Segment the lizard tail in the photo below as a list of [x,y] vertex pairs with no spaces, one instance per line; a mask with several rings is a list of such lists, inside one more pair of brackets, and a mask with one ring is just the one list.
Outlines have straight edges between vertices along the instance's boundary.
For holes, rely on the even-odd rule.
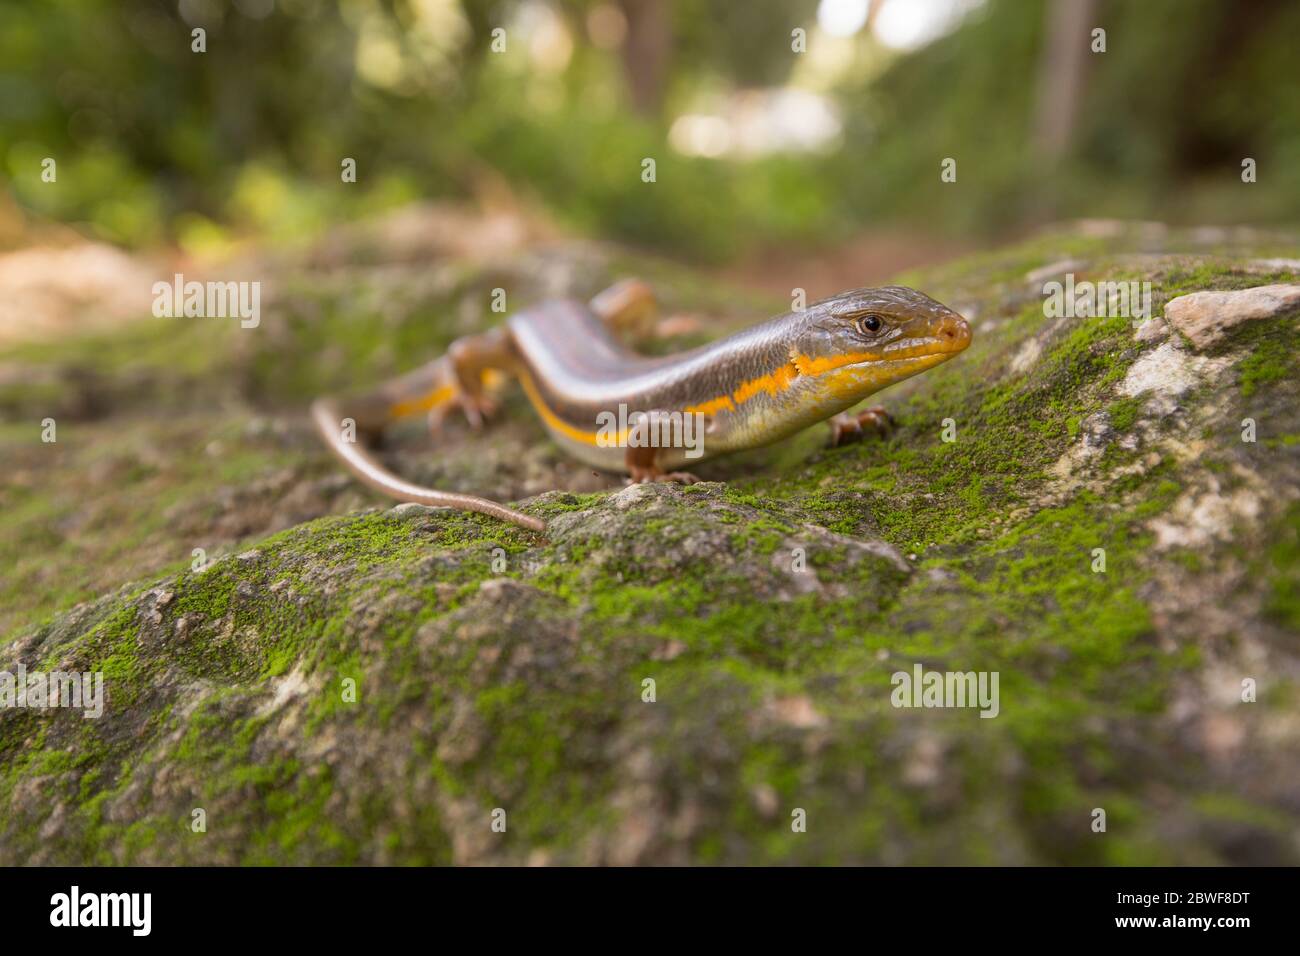
[[[396,500],[481,513],[539,533],[545,533],[546,523],[541,520],[491,500],[471,495],[439,491],[411,483],[394,474],[359,440],[378,431],[388,420],[416,410],[409,399],[400,398],[391,385],[372,394],[348,401],[329,398],[318,399],[311,406],[312,419],[326,444],[355,477],[370,487]],[[418,384],[413,378],[401,384]],[[401,392],[409,394],[411,390],[402,387]],[[352,424],[350,431],[346,426],[349,419]]]

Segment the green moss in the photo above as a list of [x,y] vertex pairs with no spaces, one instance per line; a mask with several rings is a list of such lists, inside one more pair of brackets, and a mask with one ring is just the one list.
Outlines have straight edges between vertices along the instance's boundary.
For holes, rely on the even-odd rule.
[[1261,570],[1268,589],[1264,607],[1266,614],[1278,624],[1288,629],[1293,633],[1300,632],[1300,504],[1292,504],[1276,528],[1274,540],[1266,553],[1265,565]]
[[1111,403],[1108,407],[1110,423],[1115,430],[1122,433],[1129,431],[1136,422],[1145,403],[1145,399],[1140,396],[1131,398],[1121,398]]
[[1296,371],[1295,352],[1294,346],[1276,339],[1262,341],[1240,364],[1238,370],[1241,395],[1246,398],[1251,397],[1264,384],[1280,381]]

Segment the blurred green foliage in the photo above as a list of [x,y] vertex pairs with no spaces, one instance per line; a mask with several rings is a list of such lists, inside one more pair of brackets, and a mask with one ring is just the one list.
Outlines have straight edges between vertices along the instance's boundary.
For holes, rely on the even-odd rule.
[[[0,8],[0,167],[21,207],[130,246],[174,242],[200,250],[246,234],[290,239],[423,197],[464,197],[499,179],[579,230],[716,262],[764,245],[827,245],[864,228],[899,223],[935,230],[994,232],[1048,218],[1094,215],[1209,221],[1293,221],[1300,210],[1300,80],[1291,49],[1300,31],[1300,5],[1279,0],[1161,0],[1100,2],[1097,20],[1109,31],[1108,51],[1091,57],[1072,150],[1060,160],[1047,161],[1032,145],[1046,18],[1044,0],[990,0],[950,34],[911,54],[890,54],[865,30],[852,41],[855,61],[824,89],[840,108],[844,129],[835,149],[743,159],[684,156],[668,145],[672,121],[708,96],[791,82],[800,65],[789,41],[794,26],[815,31],[817,0],[617,0],[630,11],[658,10],[663,41],[660,62],[633,64],[626,44],[596,43],[591,19],[615,8],[613,0],[7,0]],[[633,109],[628,76],[663,74],[654,110]],[[560,58],[538,57],[535,45],[558,22]],[[1259,183],[1242,188],[1239,162],[1248,155],[1259,162]],[[958,183],[941,184],[938,164],[949,155],[959,161]],[[58,161],[57,189],[40,180],[45,156]],[[491,53],[492,30],[507,25],[507,53]],[[344,156],[357,160],[357,183],[339,181]],[[193,26],[206,29],[206,53],[191,52]],[[646,156],[658,163],[653,188],[640,179]]]
[[[1300,4],[1284,0],[1158,0],[1098,2],[1096,25],[1106,30],[1106,52],[1088,55],[1073,147],[1059,162],[1045,158],[1033,144],[1033,124],[1043,56],[1045,21],[1043,0],[994,0],[958,30],[898,62],[878,78],[842,95],[861,106],[847,111],[845,149],[831,163],[845,171],[855,155],[868,157],[869,176],[836,175],[853,210],[915,217],[970,230],[994,230],[1056,217],[1152,218],[1181,223],[1294,222],[1300,214],[1300,72],[1294,64],[1294,39],[1300,35]],[[940,156],[958,158],[958,184],[942,185],[938,173]],[[1258,181],[1246,187],[1240,178],[1245,157],[1258,161]]]

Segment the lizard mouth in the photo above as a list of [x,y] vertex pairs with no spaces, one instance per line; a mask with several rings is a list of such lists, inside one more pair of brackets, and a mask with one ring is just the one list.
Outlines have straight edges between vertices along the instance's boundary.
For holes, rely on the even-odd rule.
[[882,348],[881,358],[887,360],[898,358],[908,358],[939,354],[954,354],[965,350],[971,342],[970,324],[961,316],[953,312],[948,312],[938,317],[927,320],[917,336],[901,339]]

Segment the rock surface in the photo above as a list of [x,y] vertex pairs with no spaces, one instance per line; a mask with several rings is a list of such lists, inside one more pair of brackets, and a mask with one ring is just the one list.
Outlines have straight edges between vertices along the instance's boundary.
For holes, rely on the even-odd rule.
[[[412,479],[513,500],[550,522],[547,540],[471,515],[379,503],[340,474],[312,436],[302,408],[312,393],[393,375],[486,320],[492,287],[522,303],[562,282],[577,296],[629,271],[648,273],[672,312],[699,316],[702,338],[774,311],[672,268],[581,248],[528,252],[489,267],[451,261],[288,275],[264,307],[259,331],[148,323],[114,337],[0,357],[60,387],[0,387],[4,431],[4,627],[0,669],[101,671],[108,699],[98,720],[70,710],[0,710],[0,863],[1299,863],[1300,841],[1300,381],[1295,310],[1237,327],[1201,352],[1175,332],[1135,334],[1130,318],[1048,319],[1025,273],[1069,258],[1080,275],[1152,282],[1157,308],[1181,294],[1257,286],[1261,274],[1240,264],[1295,252],[1263,247],[1244,260],[1173,254],[1134,256],[1114,238],[1047,235],[1023,246],[900,278],[977,317],[970,351],[881,397],[901,423],[892,437],[826,450],[822,430],[702,468],[701,485],[627,487],[572,464],[547,443],[517,396],[483,436],[450,425],[435,457],[421,428],[396,435],[387,454]],[[926,671],[999,674],[999,711],[894,706],[895,675]],[[56,445],[35,438],[51,407],[60,424]],[[1300,275],[1280,270],[1265,281],[1292,285]]]
[[1277,284],[1232,291],[1202,291],[1178,297],[1168,302],[1165,311],[1166,318],[1198,348],[1204,349],[1221,342],[1234,327],[1244,322],[1268,318],[1300,308],[1300,284]]

